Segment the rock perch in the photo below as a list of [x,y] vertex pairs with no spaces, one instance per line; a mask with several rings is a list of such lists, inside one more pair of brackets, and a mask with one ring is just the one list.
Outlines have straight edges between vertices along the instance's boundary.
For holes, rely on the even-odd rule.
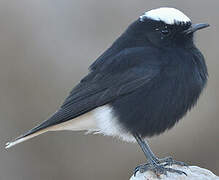
[[151,171],[148,171],[144,173],[140,173],[138,172],[134,178],[134,174],[130,179],[131,180],[219,180],[219,177],[215,175],[210,171],[206,169],[195,166],[183,167],[175,165],[173,165],[172,168],[180,170],[185,172],[186,174],[187,172],[187,176],[185,175],[181,175],[174,173],[167,173],[167,176],[163,175],[162,175],[158,177]]

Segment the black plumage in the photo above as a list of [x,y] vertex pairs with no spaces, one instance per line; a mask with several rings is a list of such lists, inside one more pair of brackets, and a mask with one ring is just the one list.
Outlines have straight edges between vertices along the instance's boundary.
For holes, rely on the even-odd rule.
[[[181,24],[167,25],[160,21],[155,21],[148,19],[147,23],[137,20],[129,26],[127,30],[115,41],[113,45],[90,66],[90,72],[71,92],[59,110],[48,120],[24,135],[25,136],[47,127],[72,119],[97,107],[108,103],[111,104],[119,118],[120,123],[124,125],[130,133],[136,132],[143,136],[151,136],[162,132],[172,127],[196,102],[207,81],[207,70],[203,56],[193,43],[193,33],[185,37],[182,32],[190,27],[191,23],[185,24]],[[153,29],[166,29],[166,25],[171,30],[171,34],[165,35]]]
[[[142,171],[150,169],[159,174],[166,174],[167,171],[181,174],[185,172],[165,167],[162,163],[184,165],[184,163],[176,161],[172,159],[158,159],[152,152],[147,144],[142,138],[159,134],[172,127],[195,105],[207,81],[208,72],[203,55],[196,47],[193,41],[193,35],[195,31],[210,26],[207,24],[192,24],[189,18],[179,11],[172,8],[162,8],[149,11],[132,23],[127,29],[90,67],[90,71],[70,93],[59,110],[55,113],[47,120],[18,138],[14,141],[8,143],[6,147],[10,147],[18,143],[45,132],[44,130],[74,119],[106,105],[110,110],[107,116],[112,119],[113,123],[106,122],[108,132],[112,127],[112,132],[107,134],[118,136],[126,134],[133,136],[140,145],[148,160],[148,164],[136,168],[136,171],[140,170]],[[102,130],[100,125],[96,121],[98,130]],[[94,113],[93,120],[98,116]],[[102,110],[97,113],[104,113]],[[102,119],[103,124],[105,123]]]

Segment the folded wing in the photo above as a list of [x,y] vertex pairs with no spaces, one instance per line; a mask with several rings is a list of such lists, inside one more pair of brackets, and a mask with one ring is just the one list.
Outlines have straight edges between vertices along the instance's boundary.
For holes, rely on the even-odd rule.
[[12,143],[28,136],[35,136],[40,131],[43,133],[46,129],[50,127],[73,119],[100,106],[107,104],[113,101],[121,96],[124,96],[132,92],[146,84],[158,75],[161,69],[161,64],[159,60],[153,57],[152,61],[150,55],[151,54],[147,54],[145,48],[133,48],[131,49],[126,49],[122,51],[113,57],[106,59],[102,59],[103,63],[99,58],[100,63],[96,63],[96,66],[93,66],[89,74],[72,90],[70,94],[66,99],[63,104],[58,111],[53,114],[49,119],[43,122],[39,125],[19,137],[14,141]]

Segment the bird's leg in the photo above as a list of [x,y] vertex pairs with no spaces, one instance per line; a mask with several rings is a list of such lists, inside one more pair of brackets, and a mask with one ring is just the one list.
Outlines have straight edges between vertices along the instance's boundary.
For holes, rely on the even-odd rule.
[[[168,162],[172,162],[175,161],[171,158],[158,159],[151,150],[147,142],[142,139],[138,134],[135,134],[133,135],[140,146],[146,157],[148,162],[147,164],[140,165],[135,168],[135,170],[134,174],[136,174],[139,170],[141,173],[151,169],[156,175],[160,175],[163,174],[167,175],[167,172],[177,173],[180,174],[185,174],[186,176],[186,173],[182,171],[170,168],[166,168],[165,166],[166,166]],[[165,164],[161,164],[165,162],[167,163]]]
[[160,164],[165,163],[164,165],[167,166],[171,166],[175,164],[177,165],[184,166],[188,166],[186,163],[174,160],[172,157],[168,157],[162,158],[161,159],[156,157],[155,155],[150,148],[148,143],[146,142],[148,141],[143,141],[142,139],[142,144],[143,142],[144,146],[147,150],[151,157],[156,163]]

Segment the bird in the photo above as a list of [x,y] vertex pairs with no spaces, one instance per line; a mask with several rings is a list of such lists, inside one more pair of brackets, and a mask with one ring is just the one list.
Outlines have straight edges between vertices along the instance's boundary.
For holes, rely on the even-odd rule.
[[49,131],[59,131],[63,130],[80,131],[86,131],[105,135],[115,137],[128,142],[137,142],[142,150],[147,159],[146,163],[136,167],[134,173],[140,172],[151,171],[158,175],[171,173],[186,174],[183,172],[166,166],[168,165],[177,164],[184,166],[188,164],[175,160],[171,157],[159,158],[152,152],[146,139],[153,136],[158,135],[172,128],[196,103],[207,83],[208,73],[204,57],[200,50],[196,47],[194,40],[194,33],[198,30],[208,27],[210,25],[206,23],[193,24],[189,17],[179,10],[171,7],[161,7],[154,9],[148,10],[134,21],[127,28],[102,55],[97,58],[89,68],[89,72],[72,90],[57,111],[46,120],[32,129],[10,142],[6,143],[6,148],[9,148],[17,144]]

